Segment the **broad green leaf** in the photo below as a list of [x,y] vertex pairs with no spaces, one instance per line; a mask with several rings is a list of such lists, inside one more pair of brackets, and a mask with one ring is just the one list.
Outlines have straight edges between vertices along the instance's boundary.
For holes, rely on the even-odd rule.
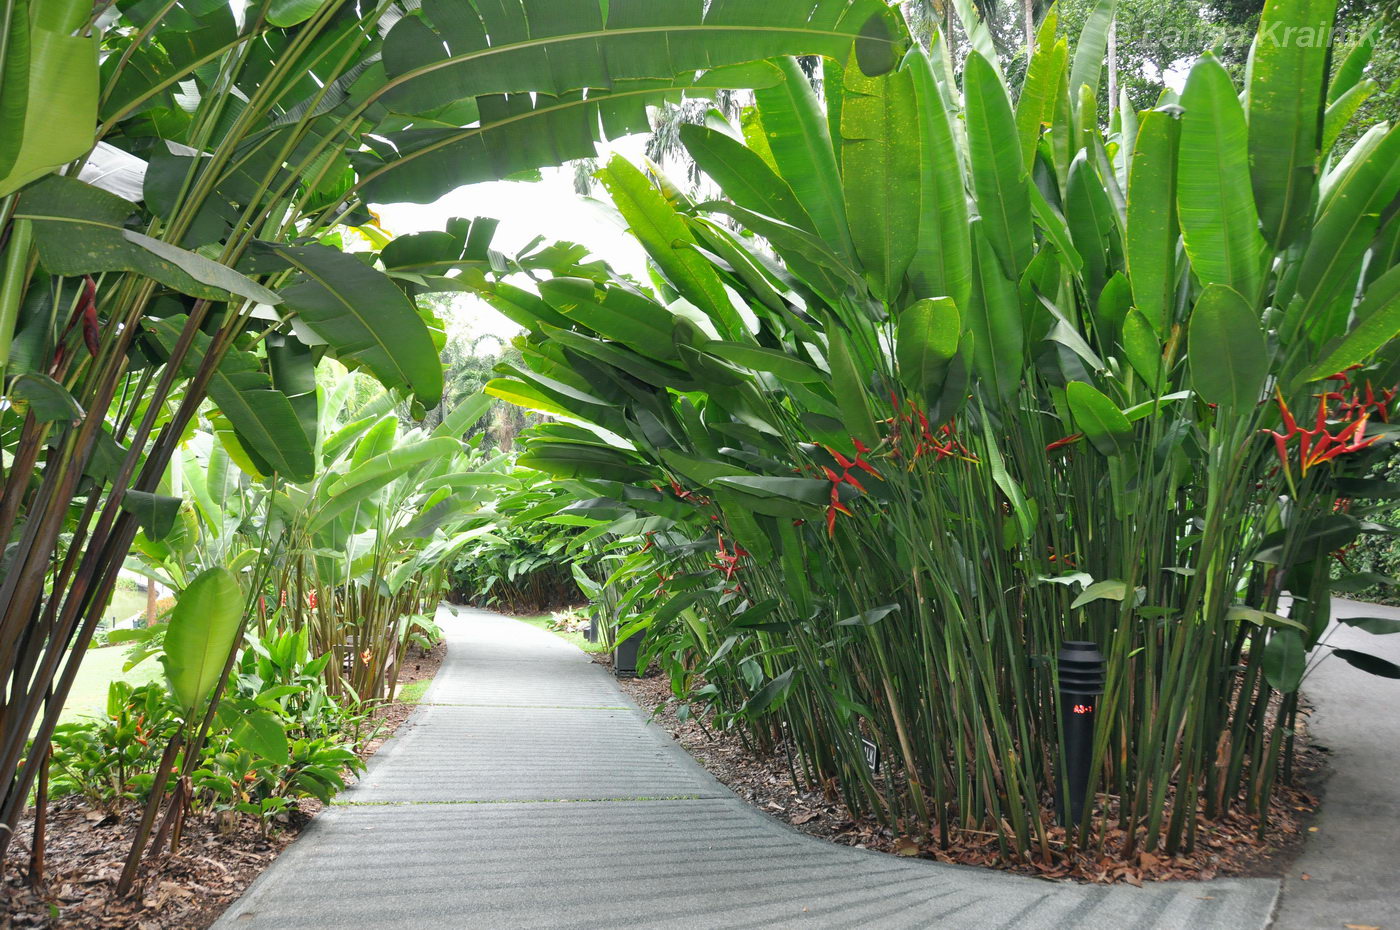
[[1182,122],[1178,164],[1178,209],[1185,248],[1194,270],[1203,283],[1230,286],[1252,304],[1258,298],[1261,290],[1265,244],[1251,187],[1247,130],[1244,112],[1227,71],[1212,55],[1206,54],[1192,67],[1181,95]]
[[1301,308],[1289,311],[1311,333],[1327,339],[1335,335],[1344,323],[1356,288],[1363,257],[1374,239],[1382,215],[1400,192],[1400,126],[1395,126],[1367,154],[1350,165],[1323,200],[1323,210],[1312,231],[1297,278],[1297,293],[1304,298]]
[[1154,394],[1160,390],[1165,379],[1163,347],[1152,327],[1138,308],[1134,307],[1129,312],[1124,322],[1122,336],[1123,351],[1133,369]]
[[295,26],[311,18],[329,0],[271,0],[266,13],[266,21],[272,26],[283,28]]
[[1100,453],[1110,457],[1124,454],[1132,449],[1133,439],[1133,428],[1126,416],[1108,397],[1086,382],[1072,381],[1066,386],[1066,397],[1076,427],[1081,430]]
[[1358,110],[1374,95],[1380,91],[1380,85],[1373,80],[1367,79],[1354,86],[1327,107],[1325,115],[1322,135],[1321,154],[1324,159],[1330,154],[1338,138],[1347,127]]
[[620,156],[614,156],[598,175],[635,237],[658,267],[679,293],[708,315],[720,332],[730,338],[741,338],[746,329],[726,294],[722,281],[712,266],[693,246],[698,245],[689,228],[666,199],[639,170]]
[[428,329],[409,299],[389,278],[347,253],[321,245],[296,246],[278,245],[270,246],[300,274],[279,292],[288,309],[328,344],[342,361],[367,367],[385,386],[409,386],[424,406],[435,406],[441,399],[443,388],[442,364]]
[[282,721],[276,714],[264,708],[255,708],[244,712],[229,735],[236,745],[250,752],[257,758],[270,761],[279,765],[290,764],[290,744]]
[[836,152],[823,109],[804,73],[793,59],[784,59],[778,63],[784,75],[783,83],[756,92],[756,100],[768,146],[778,173],[788,184],[815,224],[820,237],[840,257],[851,259],[854,255],[845,209],[845,201]]
[[[289,398],[273,388],[271,379],[262,369],[257,358],[250,353],[231,348],[223,358],[209,383],[208,394],[237,432],[242,448],[237,451],[253,455],[252,473],[265,475],[276,472],[293,481],[309,480],[316,470],[311,441]],[[148,319],[143,323],[167,355],[173,350],[187,319],[181,316],[158,320]],[[200,361],[208,351],[210,338],[203,332],[196,334],[192,352],[183,360],[182,373],[186,378],[193,375]]]
[[1249,156],[1254,195],[1266,240],[1279,250],[1288,246],[1302,229],[1316,181],[1321,124],[1317,116],[1322,108],[1331,44],[1318,38],[1331,35],[1338,0],[1269,0],[1264,5],[1250,63],[1248,95]]
[[1389,270],[1371,285],[1356,312],[1357,325],[1326,348],[1324,357],[1304,374],[1304,380],[1314,381],[1329,377],[1354,365],[1368,360],[1400,333],[1400,266]]
[[38,422],[74,421],[83,417],[84,412],[73,397],[63,386],[47,375],[36,372],[28,372],[17,377],[10,383],[7,392],[10,399],[24,402],[30,415]]
[[922,48],[915,47],[904,64],[913,80],[919,123],[921,181],[919,186],[921,197],[917,243],[909,269],[909,285],[915,297],[949,296],[958,307],[967,306],[972,286],[972,265],[967,200],[962,178],[961,159],[950,115],[929,61]]
[[235,576],[224,568],[211,568],[201,573],[180,593],[171,614],[164,642],[163,662],[173,697],[188,719],[197,713],[221,677],[229,655],[235,648],[243,614],[244,598]]
[[1000,264],[1001,272],[1010,280],[1018,280],[1032,256],[1033,237],[1028,179],[1018,147],[1016,124],[1006,90],[994,67],[975,51],[968,58],[963,78],[966,101],[966,129],[972,187],[987,239]]
[[897,296],[914,255],[919,230],[922,182],[920,128],[913,78],[908,67],[877,77],[866,77],[852,63],[844,71],[840,153],[846,212],[855,249],[873,293],[891,303]]
[[[30,0],[14,4],[0,71],[0,119],[6,130],[0,134],[0,197],[4,197],[40,177],[87,153],[94,146],[99,88],[99,37],[73,35],[68,13],[83,6],[74,0]],[[31,5],[35,21],[31,29],[27,7]]]
[[1188,352],[1193,388],[1203,400],[1242,412],[1252,407],[1258,400],[1270,369],[1267,344],[1256,313],[1239,293],[1228,287],[1212,283],[1202,292],[1191,315],[1188,333]]
[[830,376],[815,366],[793,355],[772,349],[733,342],[714,341],[703,344],[700,348],[706,352],[756,371],[770,373],[782,380],[797,383],[825,383],[830,381]]
[[618,287],[598,288],[592,280],[569,277],[556,277],[539,284],[539,292],[549,305],[568,319],[582,324],[605,338],[617,341],[651,358],[666,361],[674,360],[677,356],[673,341],[674,317],[668,309],[641,295]]
[[95,274],[104,271],[128,271],[140,273],[187,295],[214,300],[229,300],[232,295],[271,305],[279,304],[282,298],[225,265],[125,228],[124,224],[134,209],[129,202],[71,177],[51,176],[27,188],[21,196],[17,217],[31,220],[41,263],[51,273],[61,275]]
[[182,504],[182,499],[139,490],[127,490],[122,496],[121,507],[136,519],[146,537],[154,541],[164,540],[173,529]]
[[433,437],[450,437],[459,439],[489,412],[494,403],[493,399],[484,393],[477,393],[458,402],[433,432]]
[[1307,626],[1298,621],[1274,612],[1266,611],[1241,605],[1234,605],[1227,610],[1226,615],[1227,619],[1252,623],[1259,626],[1274,628],[1292,628],[1306,634],[1308,630]]
[[780,498],[808,505],[819,506],[829,503],[832,484],[828,480],[791,477],[761,477],[727,476],[714,479],[713,484],[742,491],[762,498]]
[[952,298],[921,299],[903,311],[898,318],[895,353],[899,366],[899,376],[905,387],[923,399],[925,406],[933,406],[944,382],[950,363],[957,354],[962,334],[961,316]]
[[1264,649],[1262,664],[1265,677],[1270,686],[1283,693],[1291,693],[1300,686],[1307,662],[1307,653],[1302,636],[1297,631],[1285,629],[1274,632]]
[[1115,14],[1116,0],[1099,0],[1086,21],[1077,43],[1068,85],[1072,97],[1077,99],[1081,87],[1086,86],[1090,89],[1092,96],[1097,97],[1103,66],[1106,59],[1108,33]]
[[832,377],[832,390],[842,414],[843,425],[849,436],[859,439],[872,447],[880,441],[869,399],[869,389],[865,377],[857,366],[846,336],[840,329],[833,328],[829,332],[828,360]]
[[1119,601],[1124,600],[1127,595],[1127,584],[1120,580],[1103,580],[1090,585],[1069,605],[1071,610],[1077,609],[1095,601],[1105,599]]
[[743,714],[755,716],[780,708],[791,691],[791,684],[796,667],[787,670],[771,680],[748,700],[742,710]]
[[688,123],[679,129],[680,139],[698,167],[712,178],[728,198],[742,207],[814,233],[818,230],[786,181],[779,177],[760,156],[727,134],[710,128]]
[[1025,352],[1025,334],[1018,293],[1014,284],[1003,276],[1002,267],[983,233],[981,222],[973,222],[973,237],[977,278],[967,316],[968,328],[971,332],[974,366],[979,376],[993,387],[994,396],[1004,403],[1015,395],[1020,386]]
[[1015,115],[1025,168],[1029,172],[1032,168],[1042,129],[1053,122],[1054,97],[1060,85],[1068,56],[1067,43],[1063,40],[1056,42],[1055,36],[1058,23],[1057,10],[1053,5],[1045,14],[1036,33],[1034,49],[1030,57],[1026,75],[1016,106]]
[[1135,145],[1128,185],[1125,254],[1135,305],[1160,338],[1167,333],[1176,281],[1176,254],[1179,235],[1177,216],[1177,149],[1181,122],[1164,110],[1153,110],[1143,115]]

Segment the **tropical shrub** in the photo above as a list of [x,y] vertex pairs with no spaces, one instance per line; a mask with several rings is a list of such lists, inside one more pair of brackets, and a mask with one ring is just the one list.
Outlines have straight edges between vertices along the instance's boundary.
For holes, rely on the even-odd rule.
[[[1325,42],[1333,5],[1279,0],[1266,6],[1245,94],[1209,53],[1154,110],[1100,112],[1097,95],[1112,4],[1100,4],[1072,53],[1047,14],[1014,102],[983,27],[964,21],[973,47],[958,69],[941,38],[876,77],[843,60],[824,62],[824,106],[794,62],[784,62],[740,130],[719,120],[680,130],[691,155],[726,198],[698,204],[618,158],[599,177],[652,263],[651,288],[562,260],[533,293],[484,280],[478,287],[527,329],[521,365],[505,365],[487,392],[570,420],[536,429],[520,462],[567,479],[617,533],[655,532],[635,553],[660,572],[635,623],[700,694],[760,735],[779,726],[797,743],[806,777],[893,826],[932,831],[946,844],[958,829],[994,832],[1008,858],[1062,850],[1049,810],[1064,787],[1057,651],[1066,640],[1092,640],[1107,658],[1088,789],[1097,802],[1067,843],[1102,850],[1113,827],[1127,838],[1118,852],[1191,850],[1215,817],[1236,809],[1265,819],[1274,783],[1290,769],[1299,684],[1328,627],[1331,553],[1361,536],[1395,532],[1371,519],[1371,500],[1395,489],[1365,478],[1397,434],[1387,422],[1400,365],[1391,340],[1400,330],[1400,127],[1372,126],[1350,147],[1333,150],[1368,50],[1360,46],[1329,81]],[[1400,678],[1400,667],[1340,648],[1330,654],[1367,671]],[[868,768],[862,739],[881,748],[882,770]]]

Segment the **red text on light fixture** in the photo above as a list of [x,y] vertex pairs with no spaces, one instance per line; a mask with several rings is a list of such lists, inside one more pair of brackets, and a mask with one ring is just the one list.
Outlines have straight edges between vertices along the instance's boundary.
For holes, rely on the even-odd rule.
[[1092,714],[1094,709],[1092,705],[1076,704],[1072,708],[1072,712],[1077,715]]

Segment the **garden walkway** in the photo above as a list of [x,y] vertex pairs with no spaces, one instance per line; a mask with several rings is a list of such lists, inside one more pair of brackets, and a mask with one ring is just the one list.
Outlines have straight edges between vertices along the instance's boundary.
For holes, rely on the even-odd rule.
[[368,773],[321,816],[222,917],[215,930],[321,928],[455,928],[775,927],[1104,928],[1171,928],[1249,930],[1266,926],[1278,892],[1277,881],[1241,880],[1112,887],[1072,885],[889,856],[810,839],[754,810],[700,768],[621,693],[605,671],[558,637],[485,611],[443,609],[438,616],[450,644],[446,659],[420,710],[377,755]]

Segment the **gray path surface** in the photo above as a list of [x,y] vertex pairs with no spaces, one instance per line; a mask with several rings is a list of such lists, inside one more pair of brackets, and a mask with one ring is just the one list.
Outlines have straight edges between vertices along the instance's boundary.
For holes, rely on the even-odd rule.
[[[1332,657],[1321,662],[1307,677],[1302,688],[1317,706],[1309,724],[1315,741],[1331,750],[1330,773],[1323,786],[1325,800],[1301,856],[1287,874],[1275,930],[1341,930],[1349,926],[1400,930],[1400,682],[1368,675]],[[1342,625],[1335,625],[1324,641],[1336,646],[1361,650],[1400,664],[1400,634],[1377,636]],[[1400,619],[1400,609],[1336,600],[1333,606],[1333,616],[1373,616]]]
[[1265,879],[1102,887],[1067,884],[893,857],[814,840],[756,811],[711,777],[624,696],[602,668],[556,636],[482,610],[443,610],[439,615],[450,649],[424,704],[375,758],[370,771],[321,816],[220,919],[215,930],[322,928],[684,928],[875,927],[994,928],[1244,930],[1266,927],[1279,885]]

